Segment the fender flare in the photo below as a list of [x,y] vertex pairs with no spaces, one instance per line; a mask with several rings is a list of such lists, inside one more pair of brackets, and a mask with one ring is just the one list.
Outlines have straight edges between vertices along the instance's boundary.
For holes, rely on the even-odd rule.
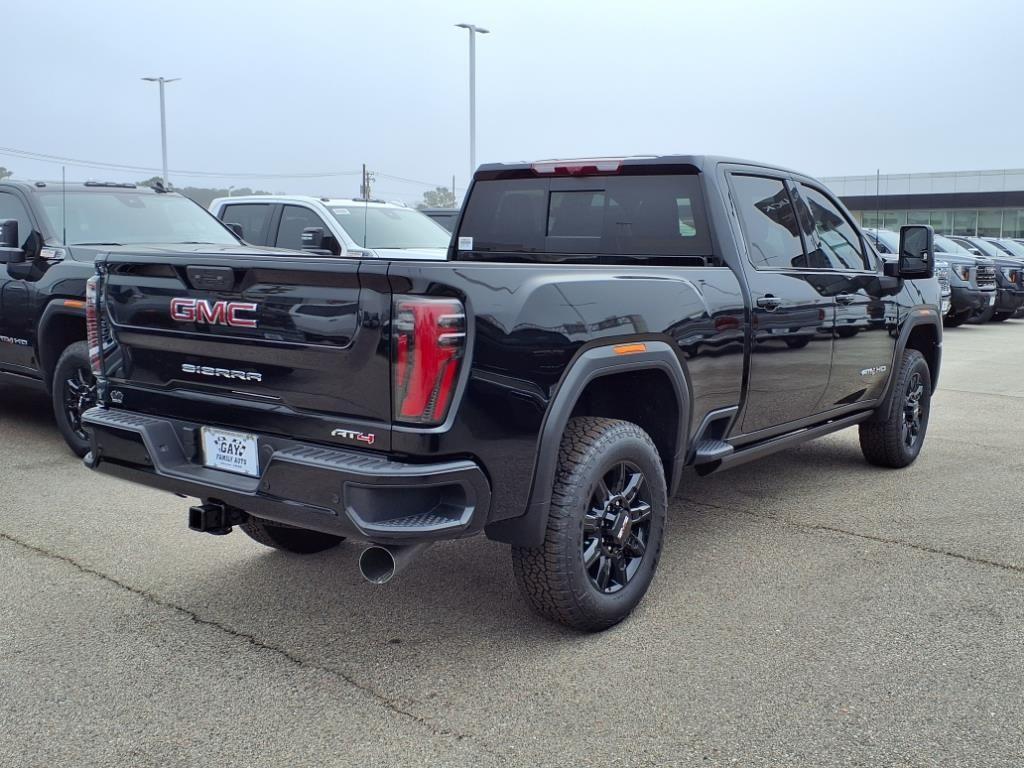
[[557,465],[559,447],[573,409],[588,384],[601,377],[630,371],[659,370],[667,374],[672,384],[679,411],[675,451],[671,466],[665,468],[670,497],[677,489],[688,452],[692,396],[687,377],[676,350],[666,341],[644,341],[647,350],[627,355],[616,354],[613,344],[591,347],[581,352],[565,371],[545,415],[539,438],[527,508],[522,516],[496,521],[487,525],[486,532],[489,538],[521,546],[537,546],[543,541]]
[[912,309],[908,318],[903,324],[896,342],[890,376],[883,394],[878,402],[887,404],[892,388],[895,383],[897,367],[907,346],[910,335],[915,328],[926,326],[932,326],[936,332],[936,352],[935,367],[932,373],[932,392],[936,391],[941,364],[942,342],[943,331],[942,320],[937,310],[932,306],[925,307],[919,306]]
[[84,328],[86,319],[85,307],[67,306],[64,301],[83,301],[79,299],[54,299],[47,304],[40,316],[37,328],[36,339],[36,353],[40,370],[48,391],[50,387],[50,380],[52,369],[56,362],[57,356],[52,360],[47,359],[46,351],[51,328],[55,318],[69,316],[80,318]]

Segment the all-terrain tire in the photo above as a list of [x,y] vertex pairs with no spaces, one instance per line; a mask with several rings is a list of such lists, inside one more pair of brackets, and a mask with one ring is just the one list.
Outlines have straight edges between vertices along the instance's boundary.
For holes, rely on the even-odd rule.
[[[865,459],[872,465],[893,468],[902,468],[912,464],[919,454],[925,438],[930,414],[931,390],[930,371],[923,355],[917,350],[909,349],[904,351],[890,392],[884,404],[878,408],[870,419],[860,424],[859,429],[860,445]],[[911,421],[916,421],[918,427],[911,443],[907,435],[914,431]]]
[[969,321],[972,324],[984,324],[988,322],[993,318],[994,312],[994,306],[988,306],[973,316]]
[[943,319],[943,323],[944,327],[951,328],[958,327],[967,322],[970,318],[972,313],[971,310],[966,310],[952,315],[947,314]]
[[55,366],[51,382],[51,394],[54,417],[59,430],[70,449],[79,457],[83,457],[90,449],[88,431],[83,428],[80,421],[81,414],[96,403],[95,380],[91,370],[88,345],[87,341],[79,341],[69,345],[60,356]]
[[239,526],[250,538],[268,547],[300,554],[310,554],[320,552],[338,546],[345,538],[316,531],[273,523],[257,517],[249,517],[247,521]]
[[[585,631],[601,631],[625,619],[643,598],[653,578],[661,554],[667,505],[667,493],[664,469],[655,446],[646,432],[633,423],[605,418],[579,417],[570,420],[561,441],[551,504],[543,542],[537,547],[512,547],[513,572],[523,594],[537,614],[569,627]],[[594,560],[598,576],[585,563],[584,544],[600,544],[610,539],[594,533],[594,510],[598,507],[632,516],[631,504],[637,505],[637,522],[632,535],[645,538],[634,547],[631,537],[623,550],[630,559],[643,543],[643,553],[623,568],[624,560],[601,554]],[[631,503],[625,501],[629,493],[614,494],[614,481],[607,478],[620,471],[623,466],[623,490],[628,488],[635,471],[643,475]],[[617,584],[605,573],[605,589],[618,589],[609,594],[598,586],[606,559],[616,564],[607,566],[612,573],[626,576]],[[611,504],[593,504],[603,496],[611,500]]]

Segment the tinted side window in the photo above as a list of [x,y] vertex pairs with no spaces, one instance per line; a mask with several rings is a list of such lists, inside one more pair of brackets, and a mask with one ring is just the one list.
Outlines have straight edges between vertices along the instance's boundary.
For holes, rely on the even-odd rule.
[[744,228],[750,259],[756,269],[791,269],[805,266],[805,255],[799,233],[794,207],[782,180],[756,176],[734,175],[732,181],[737,198],[736,203]]
[[222,221],[228,224],[238,224],[242,226],[244,240],[250,243],[258,245],[267,245],[267,226],[272,207],[268,202],[259,204],[228,204],[223,207],[220,217]]
[[805,204],[801,204],[801,220],[808,245],[810,266],[846,270],[862,270],[869,269],[858,232],[834,204],[821,192],[800,183],[799,188]]
[[315,212],[303,207],[287,205],[283,208],[282,215],[275,244],[277,247],[297,250],[301,250],[302,246],[301,234],[304,229],[310,227],[322,227],[328,234],[330,230],[322,219]]
[[33,227],[26,208],[18,198],[9,193],[0,193],[0,220],[5,220],[14,219],[18,221],[19,231],[19,238],[23,246],[32,231]]

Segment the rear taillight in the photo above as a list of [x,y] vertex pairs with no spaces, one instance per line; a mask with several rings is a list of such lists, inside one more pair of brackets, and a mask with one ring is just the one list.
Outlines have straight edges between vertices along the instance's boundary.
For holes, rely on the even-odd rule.
[[88,278],[86,285],[85,304],[87,335],[87,340],[89,351],[90,364],[93,374],[98,375],[102,374],[101,342],[102,336],[100,326],[99,299],[99,275]]
[[396,421],[424,424],[438,424],[444,421],[453,396],[466,343],[466,319],[463,304],[456,299],[396,296],[394,300],[392,347],[393,414]]

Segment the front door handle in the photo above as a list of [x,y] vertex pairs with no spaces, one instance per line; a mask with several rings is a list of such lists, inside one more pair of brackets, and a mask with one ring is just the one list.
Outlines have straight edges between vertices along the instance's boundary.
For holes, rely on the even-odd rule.
[[763,297],[759,297],[756,301],[757,306],[770,312],[778,309],[782,303],[781,299],[770,294]]
[[848,305],[851,304],[857,299],[855,295],[843,292],[843,293],[838,294],[835,298],[838,304]]

